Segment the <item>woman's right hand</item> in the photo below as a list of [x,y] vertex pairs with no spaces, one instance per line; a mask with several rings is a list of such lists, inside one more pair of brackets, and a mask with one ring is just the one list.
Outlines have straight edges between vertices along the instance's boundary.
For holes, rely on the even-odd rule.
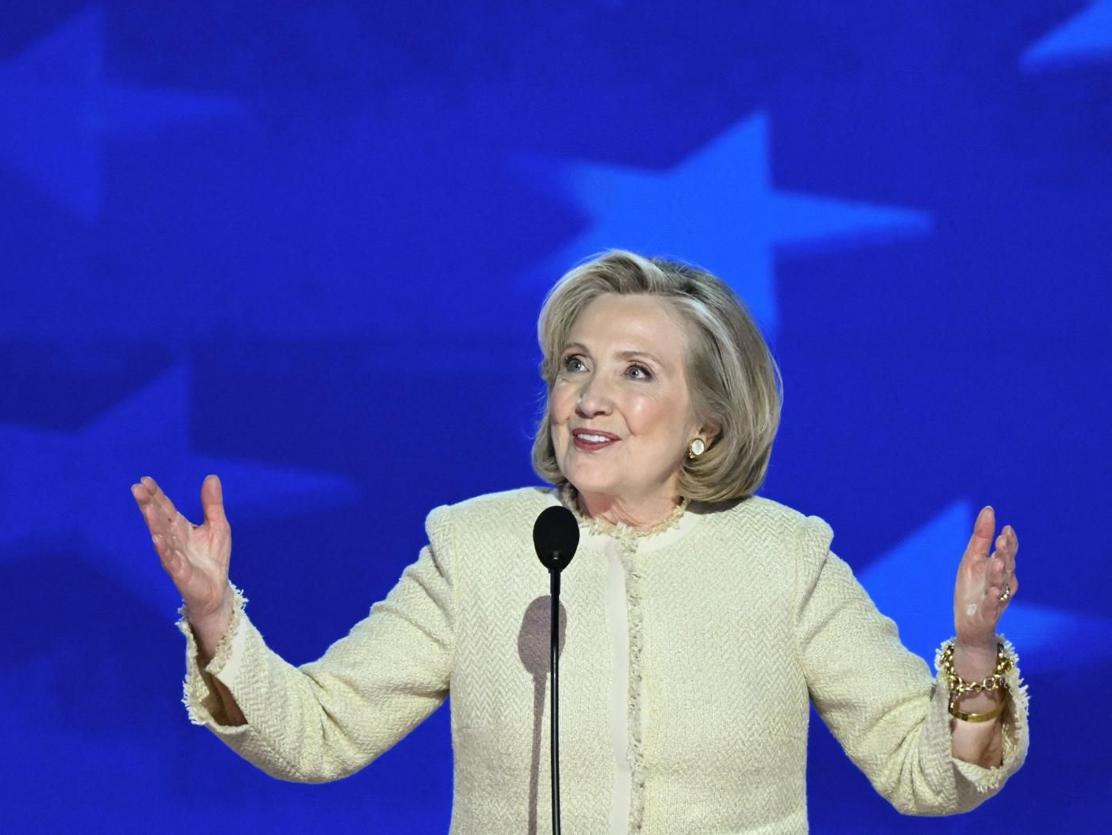
[[221,483],[217,476],[209,475],[202,484],[201,497],[205,520],[202,525],[194,526],[178,511],[153,478],[145,477],[131,487],[131,492],[144,516],[163,567],[171,577],[185,603],[186,617],[192,626],[204,656],[211,658],[219,641],[231,624],[234,594],[228,580],[231,546],[231,529],[224,512]]

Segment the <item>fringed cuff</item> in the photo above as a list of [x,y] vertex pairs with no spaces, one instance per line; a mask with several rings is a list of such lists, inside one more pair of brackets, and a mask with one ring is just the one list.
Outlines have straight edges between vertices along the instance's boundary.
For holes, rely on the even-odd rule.
[[242,643],[239,639],[244,629],[246,599],[241,590],[232,584],[233,596],[232,616],[229,627],[218,643],[212,659],[202,668],[199,663],[199,647],[192,629],[187,619],[184,605],[178,609],[179,619],[175,624],[186,639],[186,674],[183,683],[183,701],[191,723],[229,730],[235,728],[223,726],[216,718],[222,711],[221,701],[214,687],[214,679],[223,672],[228,672]]
[[[955,769],[979,794],[991,794],[999,790],[1008,777],[1022,765],[1026,757],[1029,743],[1028,710],[1029,695],[1019,670],[1019,657],[1013,645],[1001,634],[997,639],[1003,646],[1005,655],[1010,659],[1011,665],[1005,676],[1008,693],[1008,701],[998,721],[1001,723],[1003,752],[1002,761],[999,766],[988,768],[951,757]],[[937,695],[944,711],[949,703],[950,694],[948,678],[940,673],[936,678]],[[948,640],[940,646],[935,655],[935,669],[940,671],[941,657]]]

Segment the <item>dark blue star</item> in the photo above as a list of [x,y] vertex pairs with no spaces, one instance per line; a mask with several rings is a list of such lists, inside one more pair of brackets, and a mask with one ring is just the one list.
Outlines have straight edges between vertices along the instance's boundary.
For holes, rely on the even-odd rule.
[[75,17],[20,55],[0,65],[0,160],[70,211],[90,222],[98,217],[102,200],[101,145],[106,138],[138,138],[177,122],[233,116],[241,113],[240,105],[233,99],[114,83],[105,79],[103,55],[103,24],[101,11],[93,8]]
[[868,243],[881,243],[909,235],[924,235],[932,229],[930,215],[920,211],[854,202],[779,189],[771,183],[767,116],[759,113],[737,124],[671,170],[659,173],[610,165],[567,163],[561,166],[564,183],[590,217],[590,226],[576,239],[530,274],[551,277],[589,254],[615,247],[692,259],[732,282],[771,339],[777,328],[774,253],[803,253]]

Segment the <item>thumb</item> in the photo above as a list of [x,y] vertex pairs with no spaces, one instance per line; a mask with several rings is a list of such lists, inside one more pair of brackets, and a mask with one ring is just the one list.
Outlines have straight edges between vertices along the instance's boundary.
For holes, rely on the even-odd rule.
[[206,477],[201,487],[201,501],[206,523],[213,525],[226,525],[227,521],[224,510],[222,487],[219,477],[213,474]]

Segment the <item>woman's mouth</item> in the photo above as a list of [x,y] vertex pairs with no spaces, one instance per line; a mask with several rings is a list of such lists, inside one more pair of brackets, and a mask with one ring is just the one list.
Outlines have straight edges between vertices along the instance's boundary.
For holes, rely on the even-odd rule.
[[584,430],[575,430],[572,434],[573,442],[576,448],[585,451],[597,451],[606,448],[620,440],[617,436],[603,432]]

